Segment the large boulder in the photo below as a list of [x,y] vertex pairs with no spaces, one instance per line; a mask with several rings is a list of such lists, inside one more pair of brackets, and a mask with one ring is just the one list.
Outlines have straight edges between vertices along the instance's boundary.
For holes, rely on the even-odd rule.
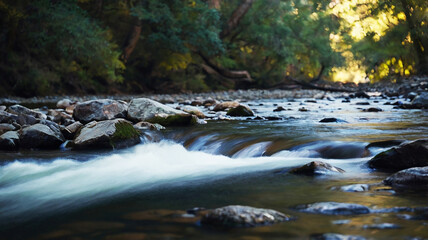
[[384,180],[384,184],[394,187],[398,187],[398,188],[402,187],[411,188],[423,188],[428,189],[428,167],[413,167],[415,168],[411,168],[400,171],[396,173]]
[[8,131],[0,136],[0,150],[17,150],[19,147],[20,141],[19,137],[18,132],[14,131]]
[[366,214],[370,213],[371,209],[363,205],[357,204],[348,203],[330,202],[320,202],[316,203],[297,206],[297,210],[303,212],[316,214],[333,215],[349,215]]
[[242,104],[238,105],[240,106],[234,107],[228,110],[227,115],[232,116],[254,116],[254,113],[248,106],[244,105],[240,105]]
[[60,131],[46,125],[40,123],[24,128],[21,133],[20,140],[20,146],[23,148],[52,149],[58,148],[65,140],[63,136]]
[[83,123],[87,123],[93,121],[98,121],[109,120],[117,118],[122,118],[126,117],[126,113],[128,106],[126,102],[113,100],[109,99],[101,99],[99,100],[94,100],[88,101],[81,103],[76,104],[73,113],[73,117],[77,120]]
[[416,167],[421,167],[428,166],[428,138],[423,140],[419,140],[406,144],[401,145],[397,147],[392,148],[377,155],[371,159],[368,163],[369,167],[385,171],[397,171],[409,168]]
[[163,126],[178,126],[193,125],[197,123],[197,117],[187,113],[183,111],[178,110],[155,101],[150,99],[144,98],[139,98],[131,100],[128,110],[128,119],[129,119],[135,122],[140,122],[142,121],[161,124]]
[[292,169],[289,173],[300,175],[314,176],[321,175],[325,175],[340,174],[346,172],[342,169],[337,167],[335,167],[327,163],[319,161],[313,161],[309,163],[297,168]]
[[93,121],[85,125],[76,136],[74,139],[74,148],[79,149],[107,148],[122,148],[132,146],[140,143],[140,135],[130,122],[124,119],[116,119],[112,120],[109,120],[98,122]]
[[46,119],[46,115],[40,112],[39,112],[32,110],[20,105],[15,105],[8,107],[8,112],[17,115],[28,115],[38,119]]
[[247,206],[233,205],[215,209],[210,211],[203,216],[201,220],[201,224],[205,225],[221,227],[227,227],[231,228],[236,227],[252,227],[262,225],[268,225],[281,222],[287,221],[291,219],[291,217],[282,213],[278,212],[274,210],[257,208]]

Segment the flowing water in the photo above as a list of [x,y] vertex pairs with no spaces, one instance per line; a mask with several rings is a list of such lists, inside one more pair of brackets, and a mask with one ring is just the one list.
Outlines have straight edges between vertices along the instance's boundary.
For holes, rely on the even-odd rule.
[[[397,192],[381,185],[367,192],[341,192],[336,187],[357,183],[379,183],[389,174],[373,172],[365,164],[372,156],[388,148],[366,147],[369,143],[390,140],[409,141],[428,137],[428,112],[424,110],[401,110],[385,104],[388,100],[378,99],[367,100],[372,106],[355,105],[365,100],[354,100],[350,103],[342,103],[340,99],[332,101],[318,99],[316,103],[299,99],[290,101],[284,100],[262,100],[247,102],[258,116],[277,120],[257,120],[253,118],[235,118],[231,120],[208,120],[206,124],[190,128],[173,128],[155,133],[147,133],[142,144],[125,150],[77,152],[65,149],[56,151],[24,151],[16,153],[2,153],[0,157],[0,239],[251,239],[306,239],[313,234],[334,233],[357,235],[375,239],[389,239],[428,238],[428,222],[427,213],[421,217],[415,213],[402,212],[376,213],[352,216],[328,216],[297,212],[294,207],[301,204],[330,201],[363,204],[374,209],[398,207],[428,207],[428,193],[415,191]],[[292,215],[295,220],[270,226],[223,230],[208,228],[199,224],[197,216],[185,212],[198,206],[206,209],[238,204],[277,210]],[[345,174],[313,178],[287,174],[288,169],[316,160],[323,161],[346,170]],[[395,229],[374,229],[366,226],[382,223],[393,223],[400,226]],[[343,120],[336,123],[319,123],[320,119],[334,117]],[[383,112],[366,112],[361,110],[375,106],[381,107]],[[215,117],[219,114],[201,108],[208,117]],[[283,106],[286,111],[272,112],[278,106]],[[304,112],[298,110],[303,107],[310,111]]]

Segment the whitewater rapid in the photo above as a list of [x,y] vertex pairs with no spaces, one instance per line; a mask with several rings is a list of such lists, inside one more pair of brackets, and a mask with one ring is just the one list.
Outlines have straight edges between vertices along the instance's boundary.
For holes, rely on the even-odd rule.
[[[254,148],[259,149],[266,146],[266,143],[255,145],[246,152],[242,151],[231,157],[204,152],[188,150],[179,144],[168,141],[143,144],[106,156],[101,156],[88,161],[79,161],[67,159],[55,159],[48,162],[32,161],[14,161],[0,167],[0,219],[15,217],[30,216],[42,213],[67,211],[73,208],[80,207],[103,200],[165,186],[171,187],[183,185],[201,184],[231,175],[298,166],[318,159],[309,157],[307,150],[297,151],[285,151],[270,157],[254,157],[255,153]],[[367,162],[365,158],[343,160],[321,159],[324,161],[347,170],[350,174],[362,171],[357,167]]]

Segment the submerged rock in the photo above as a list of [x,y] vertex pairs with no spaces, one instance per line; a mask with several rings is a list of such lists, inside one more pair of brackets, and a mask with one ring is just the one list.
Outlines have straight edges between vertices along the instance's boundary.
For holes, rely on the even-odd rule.
[[316,214],[333,215],[350,215],[365,214],[370,213],[370,208],[367,207],[363,205],[357,204],[346,203],[332,202],[318,202],[320,203],[316,203],[297,206],[297,210],[303,212]]
[[398,187],[398,188],[402,187],[419,188],[424,188],[428,189],[428,166],[426,167],[416,167],[403,170],[396,173],[389,177],[384,180],[384,184],[394,187]]
[[13,131],[8,131],[0,136],[0,150],[7,150],[9,151],[16,150],[19,148],[20,140],[18,133],[19,132]]
[[370,189],[370,185],[368,184],[351,184],[353,185],[349,185],[341,186],[339,189],[344,192],[362,192],[369,191]]
[[55,149],[59,147],[65,140],[64,136],[62,135],[60,131],[52,128],[44,124],[39,123],[34,125],[24,128],[21,133],[20,140],[21,144],[20,144],[22,148],[50,149]]
[[232,108],[227,112],[227,115],[232,116],[254,116],[254,113],[248,106],[244,105],[239,105],[239,106]]
[[345,235],[333,233],[327,233],[323,234],[312,234],[310,237],[311,240],[365,240],[366,238],[360,236],[350,235]]
[[112,120],[108,120],[99,122],[92,122],[85,125],[76,136],[74,140],[74,148],[79,149],[106,148],[122,148],[132,146],[140,143],[140,135],[138,131],[134,129],[133,125],[125,119],[116,119]]
[[268,225],[286,221],[290,221],[291,217],[277,211],[268,209],[255,208],[247,206],[232,205],[215,209],[210,211],[203,216],[201,220],[201,224],[205,225],[221,227],[228,227],[232,228],[237,227],[252,227],[262,225]]
[[320,175],[325,175],[340,174],[345,172],[344,170],[333,166],[327,163],[319,161],[313,161],[301,167],[295,168],[290,171],[290,173],[294,174],[303,175],[313,176]]
[[374,142],[367,145],[366,148],[370,148],[375,147],[384,148],[396,146],[401,144],[405,141],[403,140],[388,140],[384,141]]
[[400,146],[380,153],[371,159],[368,163],[369,167],[374,168],[379,170],[390,171],[397,171],[413,167],[421,167],[428,166],[428,139],[419,140],[406,144]]
[[128,107],[126,103],[122,101],[118,101],[109,99],[102,99],[98,100],[94,100],[88,101],[81,103],[76,104],[73,113],[73,117],[77,120],[83,123],[87,123],[93,121],[98,121],[109,120],[117,118],[123,118],[126,116],[126,112]]
[[368,112],[380,112],[384,111],[380,108],[376,107],[374,107],[366,109],[363,111]]
[[364,225],[363,228],[365,229],[396,229],[401,228],[401,226],[396,224],[390,223],[381,223],[379,224]]
[[224,102],[216,104],[213,110],[214,111],[224,111],[231,108],[238,107],[240,105],[239,102],[233,101],[227,101],[229,102]]

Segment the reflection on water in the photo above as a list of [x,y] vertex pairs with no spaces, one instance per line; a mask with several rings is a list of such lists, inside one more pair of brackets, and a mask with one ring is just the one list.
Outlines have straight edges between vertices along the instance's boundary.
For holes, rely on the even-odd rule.
[[[395,207],[427,207],[427,193],[409,192],[396,193],[389,188],[379,185],[366,192],[341,192],[335,188],[349,184],[381,182],[387,175],[373,172],[364,165],[373,155],[385,149],[379,147],[367,148],[368,143],[387,140],[412,140],[428,137],[428,112],[419,110],[397,110],[379,100],[384,112],[376,113],[363,112],[357,105],[317,99],[318,103],[306,103],[302,101],[262,100],[249,103],[259,117],[278,117],[283,120],[269,121],[241,118],[231,121],[211,121],[195,128],[169,129],[161,133],[147,134],[144,143],[133,148],[112,152],[75,152],[69,151],[4,153],[0,157],[0,228],[2,239],[220,239],[264,239],[307,238],[312,234],[326,233],[330,232],[384,239],[414,237],[428,238],[428,213],[409,212],[373,214],[354,216],[328,216],[303,213],[293,210],[295,206],[308,203],[331,201],[362,204],[375,209]],[[222,231],[199,226],[197,217],[184,211],[195,207],[214,208],[234,204],[273,209],[295,216],[296,220],[272,226]],[[315,160],[324,161],[348,171],[344,175],[315,178],[288,175],[286,170]],[[380,224],[391,223],[401,225],[400,229],[365,229],[364,225]],[[319,123],[320,119],[333,117],[346,121],[338,123]],[[207,109],[202,109],[207,116],[216,117],[218,113],[212,113]],[[290,110],[273,112],[278,105]],[[303,105],[310,112],[298,112]]]

